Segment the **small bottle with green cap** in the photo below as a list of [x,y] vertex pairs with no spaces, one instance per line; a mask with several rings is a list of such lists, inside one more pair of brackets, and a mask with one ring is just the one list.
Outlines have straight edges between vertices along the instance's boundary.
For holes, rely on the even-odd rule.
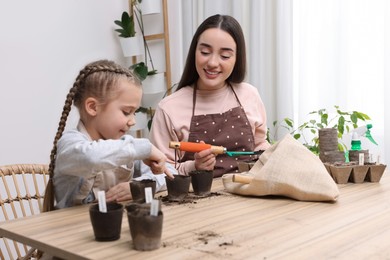
[[378,145],[372,137],[371,134],[370,129],[372,128],[372,124],[367,124],[367,125],[360,127],[357,128],[352,131],[351,150],[352,150],[356,151],[361,150],[361,143],[360,136],[364,136],[365,137],[369,140],[376,145]]

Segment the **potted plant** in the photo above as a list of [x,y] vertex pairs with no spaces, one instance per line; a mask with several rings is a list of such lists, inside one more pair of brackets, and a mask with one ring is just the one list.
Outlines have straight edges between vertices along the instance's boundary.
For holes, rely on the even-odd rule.
[[[129,67],[138,78],[142,81],[143,89],[143,106],[139,108],[136,112],[139,117],[148,117],[149,119],[147,125],[149,130],[150,129],[154,112],[153,106],[154,108],[155,102],[151,102],[154,104],[148,104],[147,100],[148,101],[153,98],[154,95],[158,95],[164,97],[166,92],[166,88],[165,84],[164,73],[158,73],[154,66],[152,56],[149,49],[148,43],[145,37],[143,19],[143,12],[138,5],[142,2],[139,0],[132,0],[132,6],[134,11],[134,15],[136,20],[139,25],[140,31],[142,35],[144,46],[144,60],[134,64]],[[149,70],[148,62],[149,60],[151,68]],[[140,115],[142,113],[145,115]]]
[[121,16],[121,20],[115,20],[114,23],[120,27],[114,30],[119,33],[119,38],[123,53],[124,57],[129,57],[143,54],[144,41],[143,38],[144,37],[136,36],[134,16],[129,14],[128,12],[124,11]]
[[[126,12],[123,13],[121,21],[115,21],[115,23],[122,28],[116,30],[120,35],[122,37],[135,36],[135,24],[138,23],[142,40],[143,52],[138,55],[144,54],[143,60],[137,59],[137,62],[133,64],[129,67],[137,77],[141,80],[143,87],[143,100],[142,105],[136,112],[137,122],[133,129],[138,130],[146,128],[144,122],[145,117],[149,119],[147,125],[150,130],[150,128],[154,111],[153,107],[156,105],[156,96],[159,100],[167,94],[164,73],[158,73],[154,66],[152,56],[149,49],[148,43],[145,36],[143,18],[144,10],[142,9],[151,4],[145,3],[151,0],[130,0],[132,14],[131,16]],[[156,0],[153,0],[153,5],[157,5],[161,6],[161,0],[156,3]]]
[[334,105],[335,112],[331,113],[325,108],[310,112],[309,115],[312,118],[303,123],[296,128],[294,128],[294,121],[289,118],[284,118],[281,122],[275,121],[272,123],[275,131],[274,135],[271,135],[269,130],[267,134],[267,140],[271,143],[275,142],[275,138],[279,129],[281,128],[287,130],[295,139],[299,140],[311,151],[317,155],[319,154],[319,130],[332,128],[337,130],[338,142],[338,149],[343,152],[346,151],[347,147],[343,142],[342,138],[344,134],[346,134],[358,127],[358,122],[365,122],[372,119],[364,113],[356,111],[342,111],[338,106]]

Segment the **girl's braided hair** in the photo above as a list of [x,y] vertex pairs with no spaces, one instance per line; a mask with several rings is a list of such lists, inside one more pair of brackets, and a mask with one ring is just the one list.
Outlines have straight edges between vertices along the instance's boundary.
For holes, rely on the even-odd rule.
[[83,118],[85,112],[84,110],[83,103],[86,98],[92,96],[96,98],[101,103],[105,103],[114,97],[116,93],[117,81],[124,78],[127,79],[136,85],[141,86],[141,82],[130,70],[119,65],[112,61],[104,60],[100,60],[86,65],[79,73],[72,87],[67,95],[60,120],[57,132],[54,139],[53,146],[50,156],[49,173],[50,178],[46,188],[43,209],[44,212],[54,210],[54,188],[52,179],[53,179],[55,164],[57,149],[57,142],[61,137],[65,129],[67,119],[72,107],[72,102],[77,107],[80,113],[80,118]]

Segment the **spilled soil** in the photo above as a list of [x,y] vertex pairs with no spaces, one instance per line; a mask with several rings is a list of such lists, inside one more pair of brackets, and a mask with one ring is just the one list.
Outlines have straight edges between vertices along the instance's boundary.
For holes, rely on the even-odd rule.
[[199,199],[211,198],[212,197],[223,195],[223,193],[217,192],[212,192],[207,195],[203,196],[199,196],[192,193],[190,193],[183,199],[179,201],[169,199],[168,196],[161,196],[157,198],[162,202],[162,204],[167,206],[171,205],[186,204],[196,204]]

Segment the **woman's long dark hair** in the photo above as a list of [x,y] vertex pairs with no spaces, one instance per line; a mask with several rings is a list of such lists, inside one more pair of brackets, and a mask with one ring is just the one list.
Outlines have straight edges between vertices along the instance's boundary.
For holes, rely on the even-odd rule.
[[236,19],[230,16],[217,14],[209,17],[200,25],[194,35],[189,49],[187,58],[183,73],[179,83],[177,89],[178,90],[183,87],[191,85],[197,81],[200,75],[197,72],[195,64],[195,54],[198,41],[201,34],[208,29],[213,28],[219,28],[224,31],[230,34],[235,41],[237,50],[236,55],[236,62],[233,70],[231,74],[227,79],[228,83],[239,83],[243,81],[245,77],[246,69],[246,56],[245,41],[242,29],[240,25]]

